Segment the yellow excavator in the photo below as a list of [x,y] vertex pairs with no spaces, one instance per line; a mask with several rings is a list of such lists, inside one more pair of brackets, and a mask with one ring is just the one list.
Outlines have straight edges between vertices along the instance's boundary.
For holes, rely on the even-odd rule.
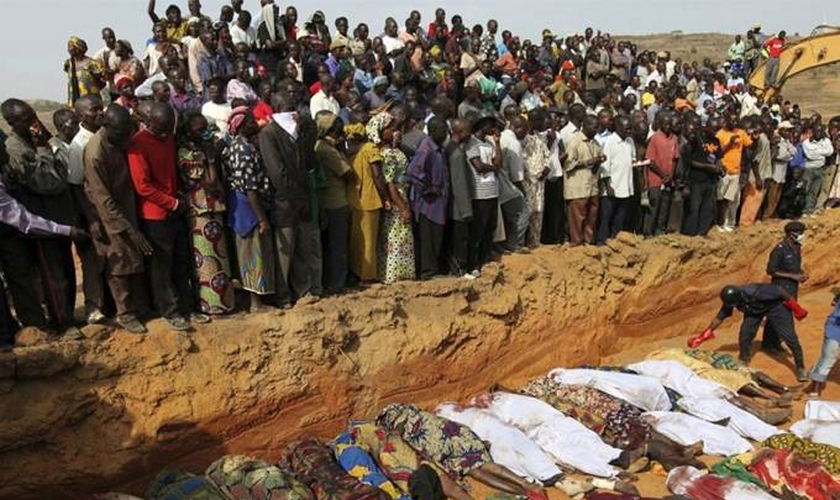
[[773,96],[777,94],[787,79],[809,70],[834,63],[840,62],[840,27],[821,25],[814,29],[809,37],[790,45],[781,52],[778,73],[775,85],[769,86],[765,85],[766,60],[762,61],[749,77],[749,82],[756,91],[756,95],[765,103],[769,102]]

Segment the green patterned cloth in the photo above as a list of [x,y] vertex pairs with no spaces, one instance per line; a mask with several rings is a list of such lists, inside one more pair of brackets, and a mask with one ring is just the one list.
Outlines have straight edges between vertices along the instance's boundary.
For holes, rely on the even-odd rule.
[[757,477],[749,471],[744,463],[739,460],[737,456],[732,456],[721,461],[712,466],[710,470],[715,474],[734,478],[741,481],[753,484],[766,490],[766,485]]
[[738,361],[736,357],[730,354],[714,351],[710,351],[698,349],[686,349],[684,353],[691,357],[708,363],[715,368],[739,371],[744,369],[744,366]]
[[233,500],[314,500],[314,496],[310,489],[295,478],[292,473],[263,461],[242,455],[229,455],[221,458],[209,466],[206,472],[207,477],[215,484],[217,488]]
[[154,479],[148,488],[145,495],[147,500],[229,500],[214,485],[211,481],[204,477],[177,470],[164,470]]

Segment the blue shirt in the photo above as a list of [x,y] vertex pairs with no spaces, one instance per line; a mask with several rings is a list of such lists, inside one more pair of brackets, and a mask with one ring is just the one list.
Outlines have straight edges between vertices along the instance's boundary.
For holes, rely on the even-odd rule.
[[354,83],[360,95],[364,95],[367,92],[373,88],[374,77],[372,73],[365,71],[361,69],[357,68],[354,75]]
[[834,307],[834,308],[826,320],[825,331],[825,336],[830,339],[840,342],[840,299],[839,297]]
[[[231,75],[234,73],[234,69],[226,56],[219,51],[214,54],[207,53],[199,55],[198,60],[198,72],[200,79],[204,85],[206,87],[208,81],[215,77],[220,76]],[[205,89],[206,96],[206,88]]]

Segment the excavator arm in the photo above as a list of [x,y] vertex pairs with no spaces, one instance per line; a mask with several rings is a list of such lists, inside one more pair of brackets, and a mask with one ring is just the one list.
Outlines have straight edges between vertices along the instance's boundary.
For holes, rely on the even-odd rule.
[[787,79],[803,72],[840,61],[840,32],[836,32],[809,37],[788,47],[781,53],[778,72],[775,85],[769,86],[765,84],[766,61],[762,61],[760,65],[750,74],[749,83],[756,91],[756,95],[764,102],[768,102],[781,88]]

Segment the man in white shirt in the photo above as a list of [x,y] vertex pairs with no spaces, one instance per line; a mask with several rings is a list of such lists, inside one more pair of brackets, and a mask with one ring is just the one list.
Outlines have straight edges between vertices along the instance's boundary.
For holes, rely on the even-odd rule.
[[[89,202],[84,190],[84,149],[88,142],[100,128],[103,120],[103,102],[98,96],[86,95],[75,102],[75,111],[79,119],[79,130],[70,143],[68,155],[68,170],[67,181],[77,212],[80,217],[80,226],[89,230],[96,239],[103,231],[94,221]],[[80,260],[83,276],[82,285],[84,296],[86,320],[89,324],[100,323],[106,319],[102,311],[105,303],[105,287],[104,261],[97,252],[91,239],[83,241],[73,240]]]
[[231,25],[229,30],[233,44],[243,43],[254,49],[256,42],[256,31],[251,25],[252,17],[249,11],[243,10],[239,15],[235,24]]
[[802,142],[802,147],[805,158],[806,158],[805,165],[804,179],[806,184],[807,198],[805,209],[805,215],[811,215],[817,208],[817,201],[821,191],[827,158],[834,153],[834,148],[830,138],[826,134],[823,124],[816,124],[812,130],[812,134],[810,138]]
[[563,179],[562,156],[564,156],[564,146],[560,135],[557,131],[559,114],[551,112],[541,128],[540,134],[545,141],[549,151],[549,172],[544,184],[544,209],[542,226],[541,243],[546,244],[561,244],[564,236],[565,206],[563,195]]
[[564,147],[568,147],[570,141],[575,134],[579,131],[581,123],[585,115],[585,106],[578,104],[573,104],[569,110],[569,122],[559,131],[559,139],[561,140]]
[[654,81],[657,83],[657,86],[661,86],[665,77],[666,69],[664,62],[659,62],[656,66],[654,71],[649,74],[645,80],[645,85],[650,87],[650,83]]
[[529,213],[524,199],[522,183],[525,179],[525,168],[521,141],[527,136],[528,122],[521,116],[514,116],[510,121],[509,126],[501,133],[500,144],[502,155],[502,163],[498,174],[499,186],[499,201],[505,225],[506,239],[503,250],[509,252],[517,251],[525,245],[525,239],[529,223]]
[[630,83],[624,92],[624,95],[633,95],[636,99],[635,110],[641,110],[641,93],[638,88],[641,86],[641,82],[639,76],[632,76]]
[[597,239],[600,244],[615,236],[624,229],[630,211],[634,193],[633,174],[633,166],[636,161],[636,149],[633,140],[630,136],[630,120],[624,116],[617,116],[613,123],[614,132],[606,139],[603,148],[603,154],[607,157],[601,168],[601,202],[600,206],[601,216]]
[[502,160],[499,130],[503,127],[493,115],[487,114],[479,117],[473,123],[473,133],[466,146],[466,156],[473,175],[473,217],[470,228],[469,266],[473,275],[477,274],[483,264],[490,260],[494,233],[497,223],[499,188],[496,174],[501,167]]
[[113,86],[113,76],[118,72],[120,60],[116,53],[116,37],[114,31],[107,27],[102,29],[102,38],[105,45],[101,48],[93,55],[93,59],[99,61],[105,67],[107,86],[111,100],[116,99],[116,91]]
[[333,95],[334,78],[327,72],[322,74],[319,78],[321,85],[321,89],[310,98],[310,113],[313,120],[319,111],[329,111],[338,116],[341,109],[339,103]]
[[395,20],[389,17],[385,23],[384,34],[380,37],[384,46],[386,55],[388,56],[393,66],[395,58],[403,52],[405,44],[398,36],[398,26]]

